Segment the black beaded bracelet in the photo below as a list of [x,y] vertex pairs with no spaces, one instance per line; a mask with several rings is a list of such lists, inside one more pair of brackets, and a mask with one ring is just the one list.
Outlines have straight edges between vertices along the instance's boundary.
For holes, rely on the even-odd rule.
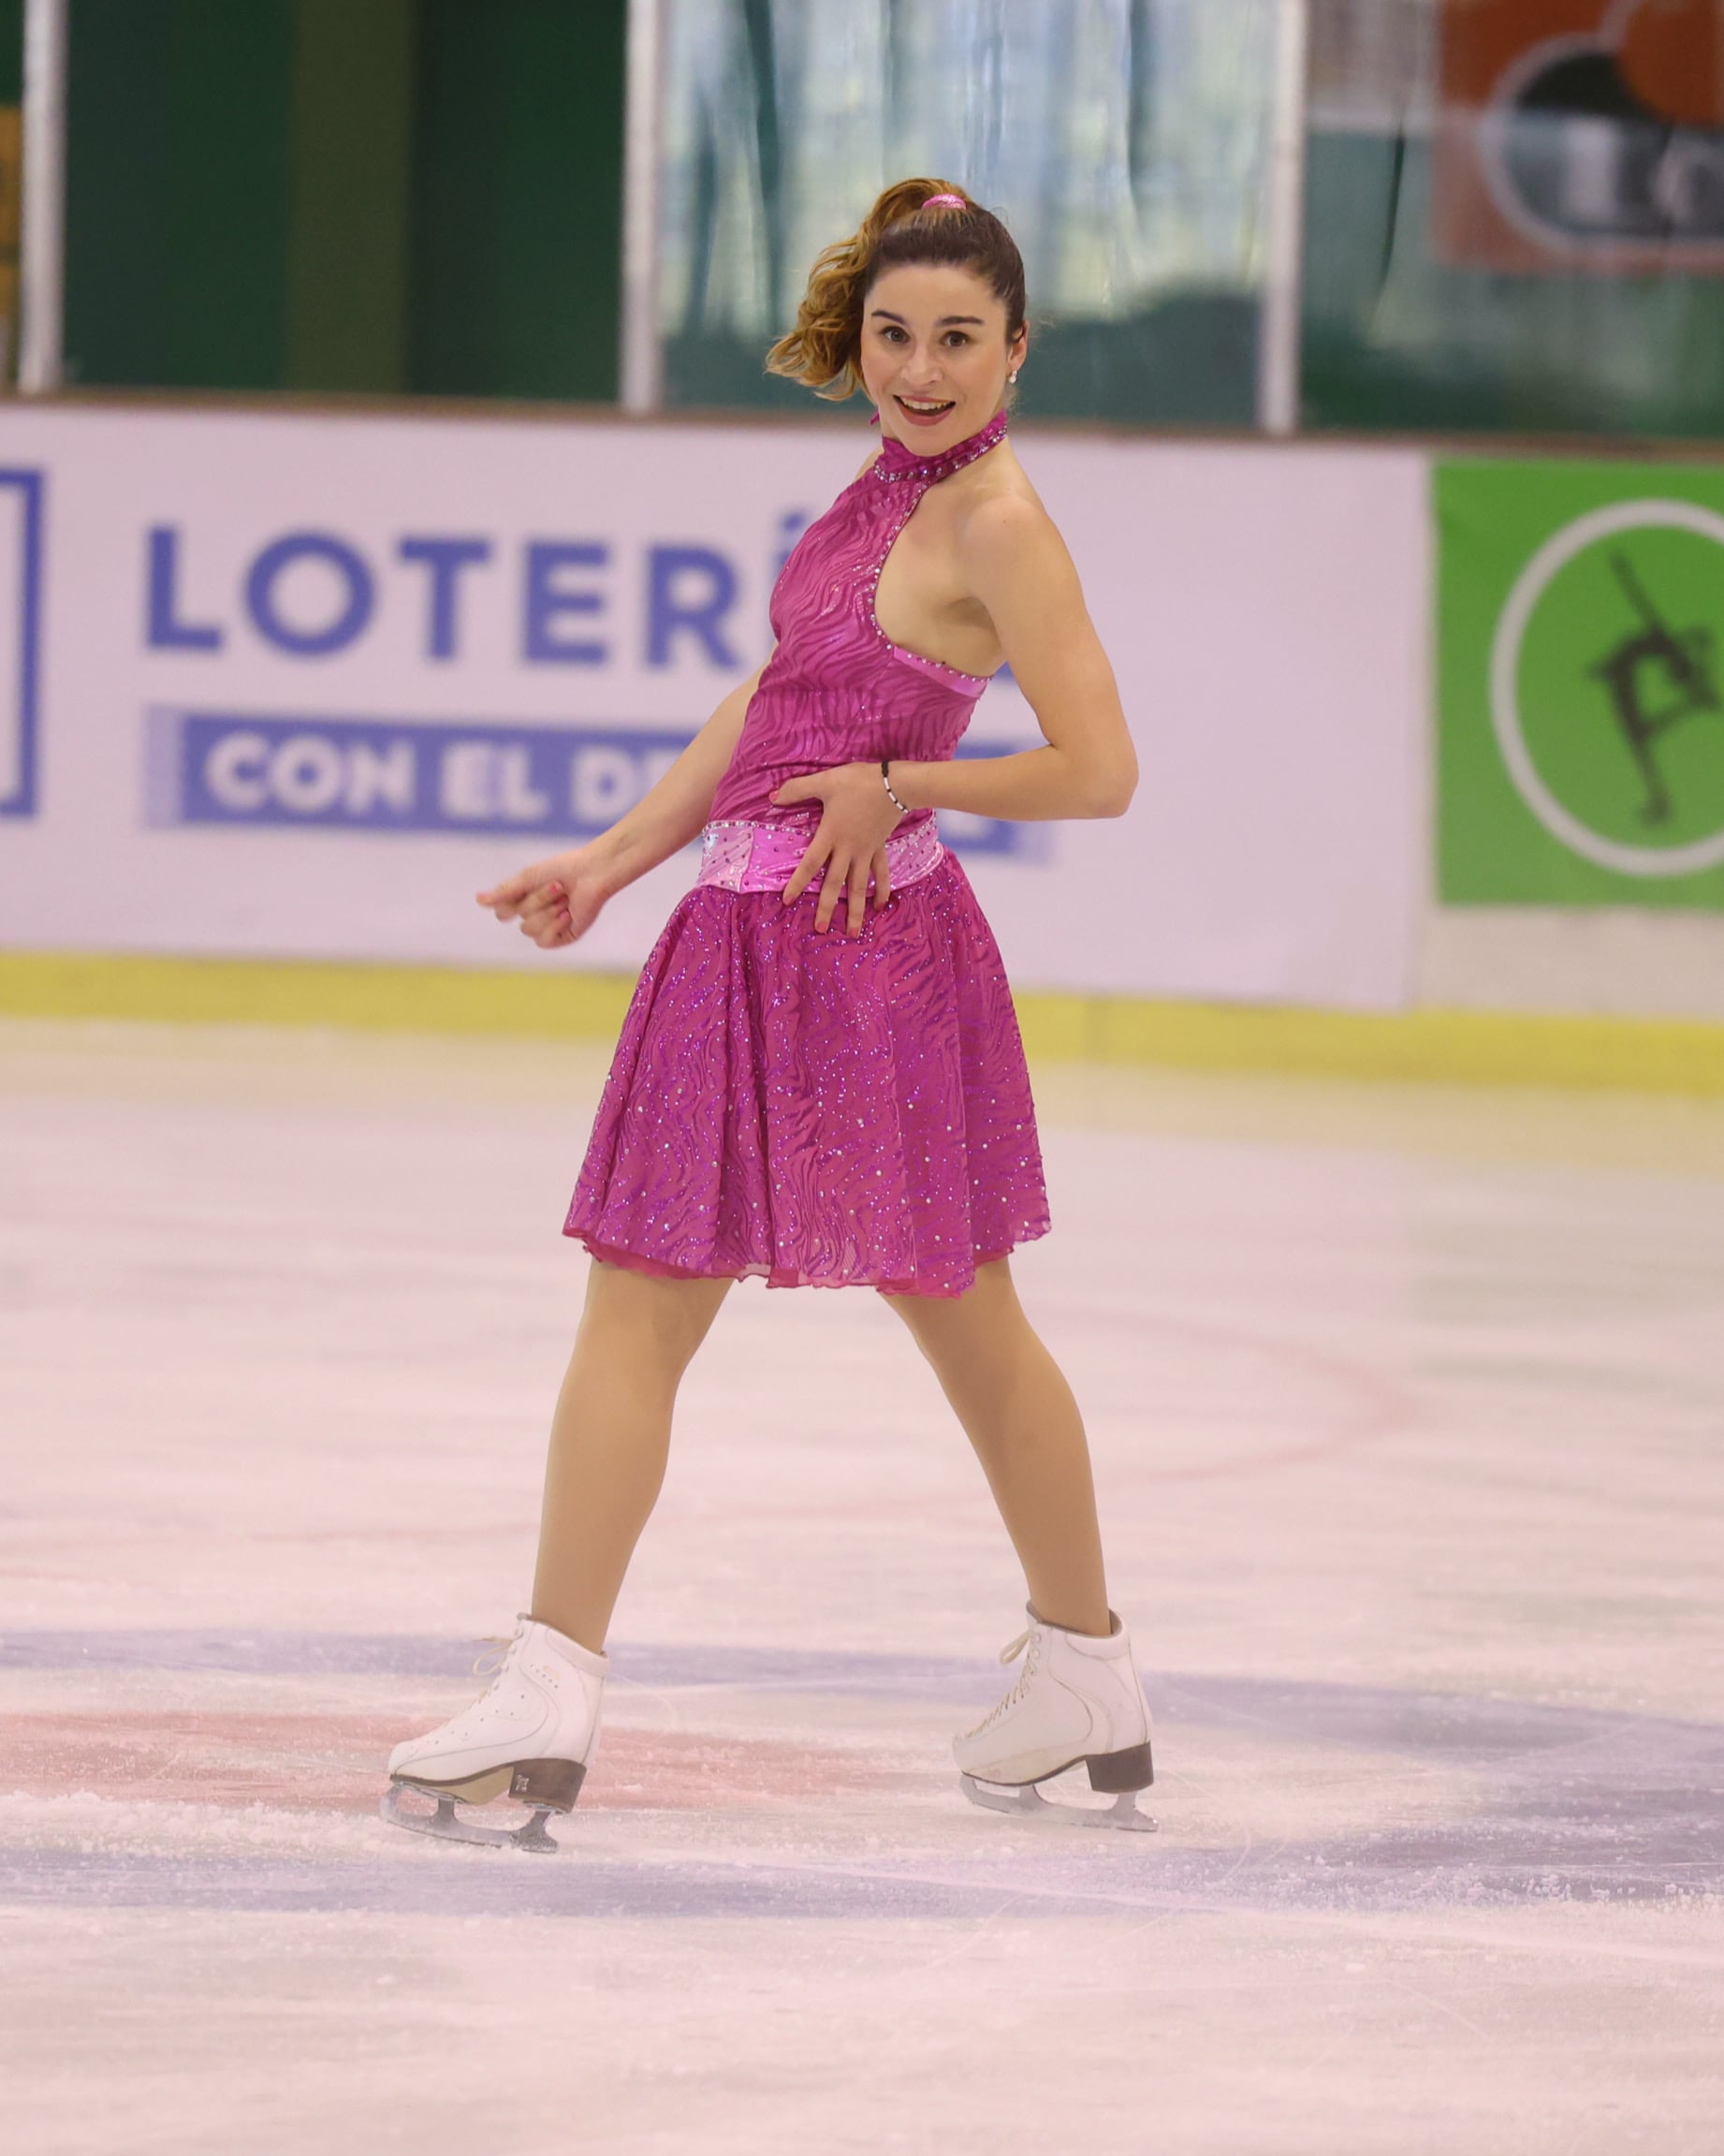
[[889,773],[890,757],[882,757],[881,764],[883,782],[889,799],[901,815],[909,814],[908,808],[900,800],[892,787]]

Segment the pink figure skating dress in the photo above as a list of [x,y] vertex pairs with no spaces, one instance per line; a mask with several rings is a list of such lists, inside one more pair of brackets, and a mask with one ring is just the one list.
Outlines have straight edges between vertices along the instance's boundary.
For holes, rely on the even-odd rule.
[[776,583],[769,612],[779,645],[762,675],[704,833],[700,879],[677,906],[645,965],[626,1018],[564,1229],[598,1258],[653,1273],[690,1277],[764,1277],[770,1286],[869,1284],[889,1292],[955,1296],[972,1284],[976,1266],[1047,1231],[1048,1213],[1029,1078],[999,950],[961,867],[940,842],[933,811],[912,812],[889,840],[892,894],[855,938],[842,931],[843,901],[827,933],[814,931],[817,882],[790,908],[780,898],[820,819],[817,802],[775,807],[771,794],[791,777],[884,755],[929,762],[952,757],[986,681],[893,646],[874,620],[873,593],[887,552],[927,490],[998,445],[1007,425],[1002,412],[984,431],[938,456],[922,458],[896,440],[800,538]]

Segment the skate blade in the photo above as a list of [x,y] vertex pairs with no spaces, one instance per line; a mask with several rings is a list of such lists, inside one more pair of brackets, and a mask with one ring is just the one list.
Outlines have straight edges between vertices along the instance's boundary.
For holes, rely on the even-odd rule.
[[1156,1820],[1136,1809],[1136,1792],[1122,1793],[1105,1809],[1093,1809],[1047,1800],[1033,1784],[1011,1786],[985,1783],[967,1774],[960,1774],[960,1787],[969,1800],[981,1808],[1015,1816],[1057,1820],[1059,1824],[1131,1832],[1156,1832]]
[[[385,1821],[411,1832],[474,1846],[510,1847],[533,1853],[563,1853],[563,1847],[547,1831],[546,1821],[551,1807],[534,1807],[527,1822],[514,1828],[486,1826],[460,1816],[455,1797],[391,1782],[380,1801],[380,1814]],[[408,1808],[408,1797],[431,1798],[436,1806],[433,1813]]]

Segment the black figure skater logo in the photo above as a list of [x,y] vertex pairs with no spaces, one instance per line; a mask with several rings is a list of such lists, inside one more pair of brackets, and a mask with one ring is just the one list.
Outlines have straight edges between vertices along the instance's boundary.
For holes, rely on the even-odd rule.
[[[1696,715],[1718,713],[1722,708],[1711,664],[1715,638],[1709,626],[1673,628],[1659,612],[1624,553],[1616,552],[1610,557],[1611,569],[1641,623],[1586,672],[1603,683],[1611,698],[1616,725],[1644,783],[1645,797],[1638,811],[1641,822],[1652,827],[1669,822],[1674,807],[1658,754],[1658,743],[1671,728]],[[1652,697],[1660,685],[1673,694],[1655,708]]]

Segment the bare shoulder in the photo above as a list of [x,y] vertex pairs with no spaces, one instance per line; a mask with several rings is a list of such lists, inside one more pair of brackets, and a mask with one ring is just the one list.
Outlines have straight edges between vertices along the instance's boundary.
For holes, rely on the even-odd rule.
[[999,462],[989,457],[986,471],[976,468],[976,483],[964,491],[954,533],[960,553],[975,561],[995,564],[1019,554],[1037,559],[1064,555],[1065,548],[1057,526],[1015,458]]

